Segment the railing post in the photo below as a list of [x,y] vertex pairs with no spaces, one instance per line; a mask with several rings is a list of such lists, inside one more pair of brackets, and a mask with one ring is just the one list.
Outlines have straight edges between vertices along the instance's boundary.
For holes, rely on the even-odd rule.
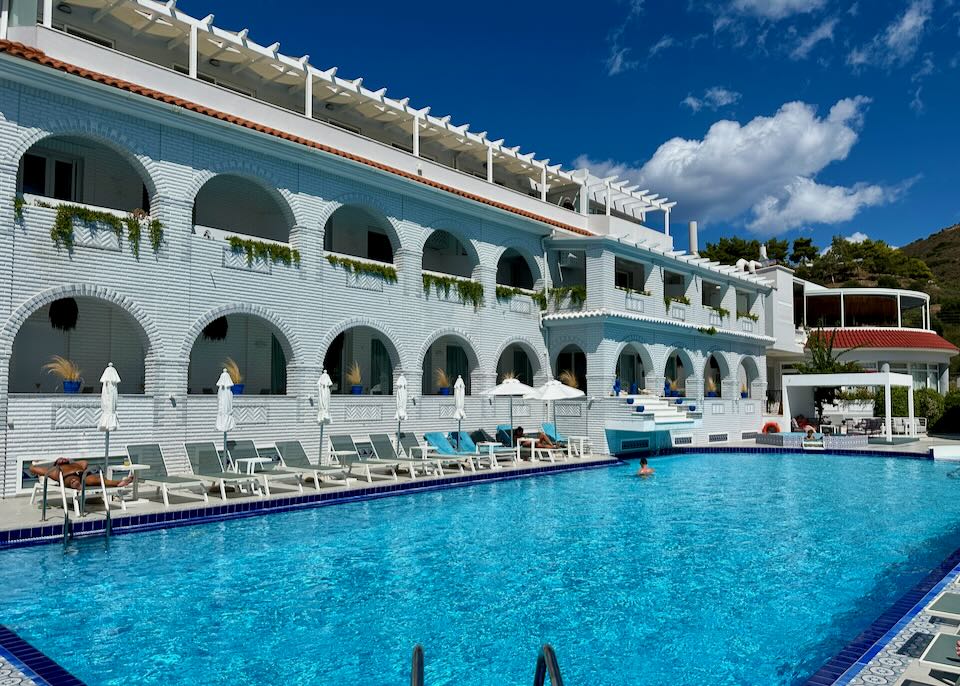
[[546,677],[549,676],[551,686],[563,686],[563,682],[555,654],[550,644],[544,644],[541,649],[538,655],[536,666],[534,686],[544,686]]
[[410,682],[411,686],[424,686],[424,655],[422,646],[418,644],[414,647],[412,656],[411,677]]

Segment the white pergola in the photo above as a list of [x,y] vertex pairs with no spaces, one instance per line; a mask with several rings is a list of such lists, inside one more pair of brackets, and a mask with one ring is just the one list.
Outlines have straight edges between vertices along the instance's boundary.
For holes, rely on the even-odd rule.
[[783,411],[786,419],[794,417],[790,407],[813,406],[814,389],[818,387],[883,387],[885,392],[885,431],[887,443],[892,443],[892,399],[891,388],[896,387],[906,387],[908,391],[908,435],[917,436],[914,418],[914,404],[912,391],[913,383],[912,375],[887,372],[858,372],[854,373],[810,374],[783,375]]

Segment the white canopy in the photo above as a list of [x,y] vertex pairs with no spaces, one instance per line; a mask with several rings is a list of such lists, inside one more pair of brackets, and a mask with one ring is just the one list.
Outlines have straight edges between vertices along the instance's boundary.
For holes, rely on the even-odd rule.
[[555,379],[551,379],[544,384],[528,393],[525,397],[529,399],[546,401],[563,400],[579,398],[585,396],[584,392],[579,389],[568,386]]
[[217,392],[218,404],[216,423],[217,431],[226,432],[232,430],[235,426],[235,421],[233,415],[233,394],[232,389],[233,383],[232,379],[226,369],[224,368],[217,382],[218,394]]
[[317,382],[318,389],[317,404],[318,410],[317,423],[321,425],[329,424],[331,422],[330,407],[330,399],[332,380],[324,368]]
[[515,378],[508,378],[494,387],[484,392],[485,395],[501,397],[520,397],[532,392],[534,389]]
[[457,380],[454,385],[454,393],[455,409],[453,418],[459,421],[461,421],[466,418],[465,411],[465,384],[461,376],[458,375]]
[[119,426],[117,411],[118,393],[117,387],[121,380],[111,361],[105,369],[100,379],[102,385],[101,396],[101,415],[98,424],[98,430],[107,432],[117,430]]

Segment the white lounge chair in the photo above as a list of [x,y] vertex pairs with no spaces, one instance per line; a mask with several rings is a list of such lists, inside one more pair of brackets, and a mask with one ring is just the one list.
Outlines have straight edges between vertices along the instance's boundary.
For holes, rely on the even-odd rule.
[[169,507],[169,492],[175,490],[183,490],[190,491],[198,488],[205,503],[209,500],[202,480],[194,476],[184,476],[170,475],[167,470],[161,447],[157,443],[151,444],[131,444],[126,446],[126,452],[132,463],[137,464],[143,464],[149,466],[149,470],[139,477],[140,483],[146,486],[155,486],[163,501],[165,507]]
[[333,466],[315,465],[310,462],[306,452],[299,440],[292,441],[276,441],[274,445],[283,467],[286,471],[298,471],[306,477],[313,477],[316,490],[320,490],[321,482],[326,478],[344,483],[349,482],[342,466]]
[[[260,481],[267,496],[271,495],[270,486],[270,481],[294,481],[300,493],[303,493],[303,474],[297,471],[278,469],[272,462],[268,465],[264,464],[260,472],[253,468],[249,472]],[[240,461],[247,459],[261,459],[253,440],[227,441],[227,449],[231,462],[235,465]]]
[[211,482],[219,488],[222,499],[226,500],[226,485],[234,485],[241,489],[245,486],[249,486],[254,493],[261,495],[257,478],[253,476],[225,471],[218,451],[213,442],[189,442],[184,444],[185,449],[194,475],[201,478],[205,482]]

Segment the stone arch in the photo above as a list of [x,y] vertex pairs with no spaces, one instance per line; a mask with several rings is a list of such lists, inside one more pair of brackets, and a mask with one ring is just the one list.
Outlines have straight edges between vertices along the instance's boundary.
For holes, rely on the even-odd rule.
[[543,278],[542,271],[539,263],[533,254],[519,241],[512,241],[510,245],[502,245],[494,252],[494,256],[490,263],[496,265],[496,280],[497,284],[502,284],[500,277],[500,272],[501,262],[508,252],[512,251],[524,260],[530,272],[532,284],[530,288],[534,288]]
[[106,120],[92,117],[81,119],[69,119],[49,124],[43,129],[35,129],[18,141],[10,157],[19,165],[24,155],[36,144],[48,138],[61,137],[71,137],[86,138],[111,149],[122,157],[136,169],[144,183],[151,198],[156,197],[158,190],[157,179],[163,178],[158,166],[152,158],[144,154],[135,152],[137,147],[131,138],[117,129],[106,124]]
[[[342,202],[337,201],[328,204],[321,216],[322,222],[320,226],[320,244],[326,250],[330,249],[334,252],[345,252],[341,250],[335,250],[327,247],[330,222],[343,210],[353,208],[371,216],[384,231],[390,242],[393,255],[390,262],[395,262],[397,253],[403,246],[396,222],[380,207],[383,203],[371,204],[356,201]],[[362,257],[370,257],[361,255],[355,255]]]
[[391,360],[395,367],[395,372],[399,373],[404,370],[404,361],[397,343],[401,339],[389,326],[380,321],[366,317],[354,317],[341,321],[325,333],[319,344],[317,361],[318,365],[322,366],[327,350],[336,337],[350,329],[358,327],[365,327],[373,329],[381,333],[389,339],[391,345],[386,347],[391,356]]
[[395,252],[403,247],[402,233],[400,223],[396,217],[396,208],[380,196],[362,192],[349,192],[340,195],[326,202],[316,221],[320,232],[320,242],[322,246],[325,238],[324,231],[327,223],[332,215],[343,206],[356,205],[375,210],[385,218],[392,228],[391,240],[395,241],[394,246]]
[[[621,355],[629,349],[636,353],[640,359],[643,368],[644,376],[643,384],[638,384],[639,390],[646,388],[646,379],[656,374],[657,368],[655,365],[653,356],[645,343],[637,339],[628,339],[620,342],[617,346],[613,357],[614,363],[614,368],[611,372],[615,371],[616,367],[620,362]],[[630,390],[627,386],[624,390]]]
[[288,366],[299,362],[303,358],[302,351],[298,338],[291,328],[275,313],[261,306],[244,303],[235,303],[221,306],[207,312],[195,321],[188,330],[181,345],[180,353],[184,359],[188,359],[196,341],[205,327],[217,318],[235,314],[248,315],[261,318],[276,328],[281,335],[278,339],[286,356]]
[[424,342],[420,349],[416,367],[410,366],[423,371],[428,371],[421,377],[421,393],[430,394],[425,389],[429,388],[432,384],[429,368],[425,369],[427,356],[434,344],[446,337],[456,339],[462,344],[467,360],[468,378],[463,378],[467,385],[467,394],[472,393],[472,388],[476,386],[473,377],[477,372],[481,371],[480,360],[478,350],[480,349],[475,339],[465,330],[454,327],[446,327],[434,331]]
[[203,188],[214,178],[229,176],[240,178],[255,185],[265,192],[276,204],[283,218],[289,233],[299,223],[296,209],[298,205],[294,194],[274,183],[269,174],[255,166],[253,171],[245,166],[226,167],[216,171],[208,170],[203,170],[196,172],[183,196],[195,210],[197,198]]
[[439,218],[420,226],[421,231],[414,248],[422,253],[426,242],[435,231],[443,231],[457,238],[467,249],[470,257],[474,264],[479,264],[482,246],[478,240],[470,237],[471,233],[476,233],[480,226],[479,221],[475,226],[471,226],[459,219],[447,216]]
[[[730,374],[730,366],[726,358],[722,352],[718,350],[705,352],[703,359],[703,367],[702,376],[704,384],[704,393],[706,397],[712,392],[716,394],[716,397],[723,397],[724,386],[729,386]],[[712,391],[708,390],[708,386],[712,379],[716,383],[716,388]],[[714,363],[716,366],[716,374],[713,373]]]
[[[402,370],[402,360],[397,344],[398,337],[391,329],[380,322],[367,317],[355,317],[340,322],[324,336],[319,353],[320,367],[328,373],[333,383],[332,393],[372,394],[389,395],[393,393],[394,383]],[[355,386],[348,386],[348,372],[353,365],[357,365],[362,380]],[[384,351],[388,359],[383,358]]]
[[[742,393],[742,385],[746,385],[747,391],[747,397],[753,397],[753,385],[760,381],[760,368],[754,356],[748,355],[742,355],[737,364],[737,377],[736,382],[738,386],[737,391]],[[741,370],[744,372],[741,378]]]
[[[663,360],[663,365],[660,370],[664,379],[666,384],[668,379],[675,381],[680,389],[690,390],[687,386],[687,380],[698,378],[698,372],[702,371],[697,361],[688,349],[681,345],[676,345],[669,347]],[[680,362],[680,366],[683,370],[683,376],[679,377],[675,370],[671,370],[671,359],[675,356]],[[674,376],[679,378],[670,377],[672,371]]]
[[550,367],[547,359],[529,339],[521,336],[515,336],[509,338],[502,343],[493,355],[484,366],[485,369],[497,369],[500,359],[509,347],[515,345],[523,349],[526,353],[529,359],[536,365],[533,371],[533,376],[536,377],[542,375],[550,376]]

